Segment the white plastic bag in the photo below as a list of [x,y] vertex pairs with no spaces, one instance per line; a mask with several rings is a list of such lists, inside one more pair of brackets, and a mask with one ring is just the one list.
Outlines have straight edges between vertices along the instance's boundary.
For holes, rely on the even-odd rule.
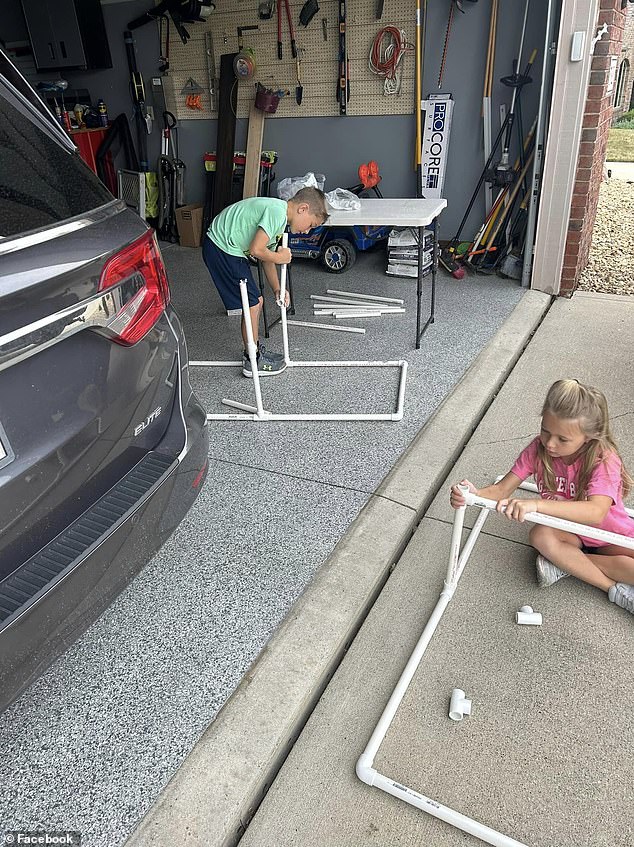
[[301,177],[293,177],[280,180],[277,186],[277,193],[279,198],[285,200],[290,200],[302,187],[316,187],[323,191],[325,183],[325,176],[322,174],[315,174],[310,172]]
[[332,208],[339,210],[357,210],[361,208],[361,203],[358,197],[348,190],[341,188],[337,188],[325,194],[328,205]]

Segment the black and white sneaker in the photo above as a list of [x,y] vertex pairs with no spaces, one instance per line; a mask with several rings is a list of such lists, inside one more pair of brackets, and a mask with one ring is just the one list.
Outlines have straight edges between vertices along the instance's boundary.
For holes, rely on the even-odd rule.
[[[277,375],[281,373],[286,369],[287,365],[283,358],[275,360],[267,353],[261,351],[257,358],[258,374],[261,377],[265,377]],[[245,377],[253,378],[251,359],[247,356],[243,355],[242,368],[242,372]]]

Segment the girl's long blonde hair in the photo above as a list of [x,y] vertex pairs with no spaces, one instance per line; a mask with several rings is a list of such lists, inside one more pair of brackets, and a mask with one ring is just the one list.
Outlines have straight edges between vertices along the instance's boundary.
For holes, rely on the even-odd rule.
[[[547,412],[563,420],[576,421],[583,433],[589,440],[583,449],[583,460],[578,480],[575,500],[585,499],[585,492],[592,473],[598,463],[606,460],[609,454],[613,453],[621,458],[610,429],[607,401],[603,393],[597,389],[580,383],[574,379],[564,379],[554,382],[548,392],[542,408],[542,416]],[[545,489],[555,491],[555,476],[550,458],[540,441],[538,448],[538,457],[542,465]],[[622,498],[627,498],[634,481],[621,463]]]

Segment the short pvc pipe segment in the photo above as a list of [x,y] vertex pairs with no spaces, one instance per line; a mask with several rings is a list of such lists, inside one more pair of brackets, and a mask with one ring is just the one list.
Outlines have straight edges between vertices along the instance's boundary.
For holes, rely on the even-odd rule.
[[516,614],[516,623],[522,625],[531,625],[542,626],[542,614],[540,613],[534,612],[533,608],[529,605],[524,605],[520,609]]
[[454,721],[461,721],[465,715],[471,715],[472,705],[472,701],[466,698],[464,690],[455,688],[452,692],[450,701],[449,714],[449,718]]

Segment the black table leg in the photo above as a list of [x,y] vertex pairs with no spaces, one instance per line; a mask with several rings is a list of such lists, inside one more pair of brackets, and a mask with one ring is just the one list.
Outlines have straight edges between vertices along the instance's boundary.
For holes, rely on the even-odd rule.
[[424,227],[418,227],[418,269],[417,292],[417,306],[416,349],[420,349],[420,339],[430,324],[434,322],[435,316],[435,298],[436,272],[438,255],[437,232],[437,221],[435,218],[431,225],[431,229],[433,237],[433,252],[431,274],[432,279],[430,311],[428,319],[421,329],[422,289],[423,267],[425,232]]

